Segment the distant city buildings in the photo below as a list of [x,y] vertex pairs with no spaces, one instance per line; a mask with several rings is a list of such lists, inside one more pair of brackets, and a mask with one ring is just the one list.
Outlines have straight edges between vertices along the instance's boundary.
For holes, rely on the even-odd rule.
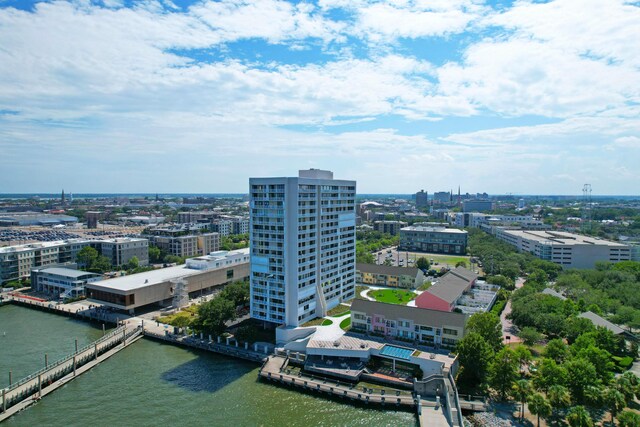
[[598,261],[614,262],[632,260],[632,251],[630,246],[619,243],[572,233],[553,231],[537,231],[497,229],[495,237],[512,245],[522,252],[528,252],[541,259],[553,262],[565,268],[592,269]]
[[0,227],[23,226],[42,226],[71,225],[78,223],[78,218],[72,216],[61,214],[53,214],[33,212],[21,212],[19,213],[0,213]]
[[447,192],[444,191],[440,192],[435,192],[433,195],[433,200],[434,204],[448,204],[452,201],[452,197],[451,192]]
[[475,199],[468,200],[463,200],[463,212],[482,212],[489,211],[493,210],[493,201],[489,200]]
[[101,212],[97,211],[87,211],[85,215],[88,230],[89,229],[96,229],[98,225],[98,222],[101,216]]
[[411,226],[400,229],[400,244],[398,249],[402,251],[409,251],[426,252],[450,254],[457,254],[461,255],[466,254],[467,238],[467,232],[463,230],[441,227]]
[[316,317],[323,317],[327,311],[342,302],[353,298],[355,294],[355,207],[356,181],[335,180],[331,171],[313,169],[299,171],[298,177],[264,178],[251,178],[249,183],[250,189],[251,305],[251,318],[292,327],[296,327]]
[[415,196],[416,208],[421,209],[426,208],[429,206],[428,199],[428,193],[423,190],[417,192]]

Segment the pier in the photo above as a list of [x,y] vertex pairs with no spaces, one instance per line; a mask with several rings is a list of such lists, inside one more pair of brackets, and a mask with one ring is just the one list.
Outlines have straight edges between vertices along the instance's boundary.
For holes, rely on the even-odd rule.
[[30,375],[2,390],[0,413],[0,422],[38,401],[44,396],[54,391],[81,374],[125,348],[142,337],[142,326],[128,326],[124,325],[119,327],[92,343]]

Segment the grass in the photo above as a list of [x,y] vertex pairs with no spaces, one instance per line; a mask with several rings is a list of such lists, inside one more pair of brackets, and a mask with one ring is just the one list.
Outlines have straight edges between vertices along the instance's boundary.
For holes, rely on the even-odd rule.
[[335,317],[339,317],[346,314],[350,313],[350,307],[340,304],[339,305],[331,309],[327,312],[327,316]]
[[319,326],[323,324],[323,322],[327,319],[319,318],[315,318],[301,325],[302,327],[315,326]]
[[179,327],[186,327],[190,325],[193,320],[197,317],[197,313],[198,305],[192,305],[181,310],[173,314],[165,316],[161,316],[156,319],[159,322]]
[[329,319],[324,319],[321,324],[321,326],[329,326],[333,324],[333,321]]
[[418,290],[423,291],[425,291],[429,289],[432,285],[433,284],[429,281],[425,281],[422,285],[418,287]]
[[358,299],[365,299],[365,298],[361,296],[361,292],[370,288],[368,286],[356,285],[356,293],[355,298]]
[[347,330],[350,328],[351,324],[351,318],[349,317],[345,318],[347,319],[342,320],[342,321],[340,324],[340,328],[346,331]]
[[375,298],[376,301],[381,302],[403,305],[405,305],[410,301],[416,298],[418,296],[413,292],[408,291],[393,289],[384,289],[380,290],[370,291],[368,295],[371,297]]

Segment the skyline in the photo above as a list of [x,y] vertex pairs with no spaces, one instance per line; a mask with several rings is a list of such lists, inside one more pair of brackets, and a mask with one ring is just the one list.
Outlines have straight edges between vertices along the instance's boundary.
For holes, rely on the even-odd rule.
[[171,192],[205,193],[247,193],[249,176],[290,176],[308,167],[333,170],[337,179],[356,179],[359,194],[408,194],[422,189],[442,191],[459,182],[468,193],[580,195],[584,182],[593,185],[593,195],[635,195],[640,177],[640,27],[640,8],[636,2],[615,1],[485,2],[470,0],[386,3],[373,1],[321,0],[317,2],[239,1],[54,2],[5,1],[0,3],[0,159],[0,177],[3,193],[59,192],[64,187],[75,193],[156,193],[158,188]]

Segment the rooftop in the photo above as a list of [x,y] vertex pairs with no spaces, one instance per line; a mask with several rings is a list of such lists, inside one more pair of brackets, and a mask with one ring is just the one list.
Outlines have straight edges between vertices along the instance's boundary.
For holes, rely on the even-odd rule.
[[596,314],[590,311],[588,311],[578,315],[578,317],[585,318],[589,320],[596,326],[604,327],[612,332],[617,335],[625,333],[624,329],[618,326]]
[[588,245],[594,245],[620,247],[625,247],[628,246],[620,243],[567,232],[555,231],[545,231],[541,230],[537,231],[529,230],[503,230],[503,233],[522,238],[535,241],[543,244]]
[[177,266],[153,270],[145,272],[118,277],[101,281],[90,285],[93,288],[107,288],[112,290],[129,291],[154,285],[176,279],[204,273],[202,270],[189,269],[184,265]]
[[408,226],[410,227],[405,227],[400,230],[403,231],[407,231],[430,232],[443,232],[459,234],[467,234],[467,231],[454,228],[439,227],[423,226]]
[[376,314],[382,315],[389,319],[396,318],[411,320],[416,324],[425,325],[436,327],[449,326],[464,328],[467,319],[466,315],[459,313],[426,309],[408,306],[378,302],[368,300],[354,299],[351,306],[351,311],[362,312],[369,314],[369,315]]
[[414,267],[401,267],[382,265],[373,264],[365,263],[356,263],[356,270],[367,273],[388,275],[397,276],[408,275],[414,277],[418,275],[419,269]]
[[438,281],[425,292],[434,295],[450,304],[454,302],[471,286],[471,282],[477,279],[478,276],[474,273],[462,267],[458,267],[439,278]]
[[78,270],[68,268],[56,267],[51,267],[47,268],[40,268],[36,269],[37,271],[71,278],[79,278],[87,276],[101,276],[100,274]]

